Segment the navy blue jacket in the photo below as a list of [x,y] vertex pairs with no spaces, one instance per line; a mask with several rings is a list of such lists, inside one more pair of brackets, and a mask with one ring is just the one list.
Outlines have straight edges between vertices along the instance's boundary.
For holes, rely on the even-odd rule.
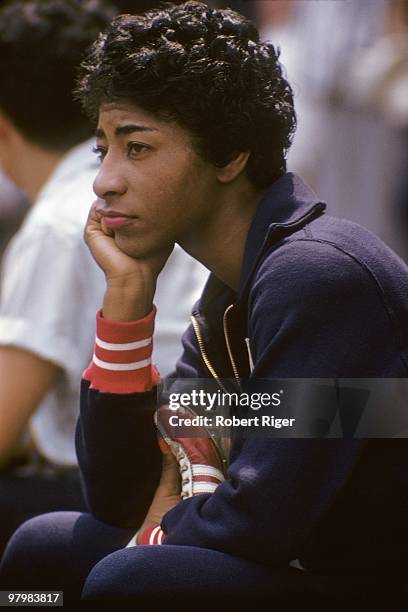
[[[359,225],[325,215],[325,207],[298,176],[288,173],[272,185],[260,203],[248,234],[238,295],[212,276],[195,310],[209,360],[221,378],[234,377],[225,343],[221,320],[226,306],[234,303],[230,324],[234,355],[243,375],[252,378],[408,378],[408,267],[374,235]],[[182,501],[164,516],[162,526],[167,535],[164,545],[178,544],[211,548],[271,565],[281,565],[296,557],[311,571],[334,572],[381,571],[405,559],[408,543],[408,443],[404,440],[249,438],[238,438],[233,441],[227,478],[212,495],[204,494]],[[80,419],[77,430],[77,449],[90,507],[97,518],[118,525],[139,527],[160,475],[160,462],[152,421],[156,392],[122,395],[101,393],[90,389],[83,381]],[[176,367],[177,378],[205,378],[209,375],[191,325],[183,337],[184,352]],[[243,344],[245,336],[249,336],[255,369],[249,374]]]

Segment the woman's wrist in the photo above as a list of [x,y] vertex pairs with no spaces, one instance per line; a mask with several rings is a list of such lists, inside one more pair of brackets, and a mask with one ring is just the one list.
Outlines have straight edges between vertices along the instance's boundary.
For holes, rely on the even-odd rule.
[[110,320],[120,322],[129,322],[138,320],[143,318],[153,309],[154,289],[141,291],[137,288],[130,285],[123,287],[112,287],[108,285],[105,294],[103,304],[103,317]]

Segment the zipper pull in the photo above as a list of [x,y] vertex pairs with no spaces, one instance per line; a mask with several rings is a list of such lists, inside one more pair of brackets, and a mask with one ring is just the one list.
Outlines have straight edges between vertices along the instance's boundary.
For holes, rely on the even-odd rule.
[[251,352],[250,343],[250,338],[246,336],[245,341],[247,349],[249,364],[250,368],[250,372],[252,373],[254,369],[254,364]]

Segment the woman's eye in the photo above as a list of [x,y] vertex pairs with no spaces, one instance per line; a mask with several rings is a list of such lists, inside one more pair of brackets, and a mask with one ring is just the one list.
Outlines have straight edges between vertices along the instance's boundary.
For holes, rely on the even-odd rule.
[[127,146],[128,151],[128,155],[132,157],[136,157],[140,155],[142,153],[146,152],[149,148],[147,145],[135,142],[129,142]]
[[98,157],[99,161],[102,162],[107,153],[107,149],[101,146],[94,146],[92,150]]

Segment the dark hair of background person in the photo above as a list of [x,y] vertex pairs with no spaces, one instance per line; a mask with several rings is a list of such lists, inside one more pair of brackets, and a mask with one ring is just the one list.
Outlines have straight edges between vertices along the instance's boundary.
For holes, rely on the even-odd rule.
[[63,151],[89,137],[92,129],[78,102],[73,100],[72,91],[74,87],[78,67],[86,50],[111,20],[115,12],[111,5],[99,0],[22,0],[4,3],[0,11],[0,109],[29,141],[50,150]]
[[219,166],[224,166],[242,151],[251,151],[246,170],[249,178],[256,187],[264,188],[278,178],[286,169],[285,156],[295,129],[296,121],[291,88],[284,77],[277,53],[272,44],[260,42],[256,26],[250,21],[229,9],[212,9],[203,3],[191,0],[181,5],[169,5],[137,16],[123,15],[115,18],[106,32],[100,36],[82,65],[79,76],[77,94],[89,116],[96,121],[99,107],[103,102],[125,100],[165,120],[174,121],[189,131],[199,154]]

